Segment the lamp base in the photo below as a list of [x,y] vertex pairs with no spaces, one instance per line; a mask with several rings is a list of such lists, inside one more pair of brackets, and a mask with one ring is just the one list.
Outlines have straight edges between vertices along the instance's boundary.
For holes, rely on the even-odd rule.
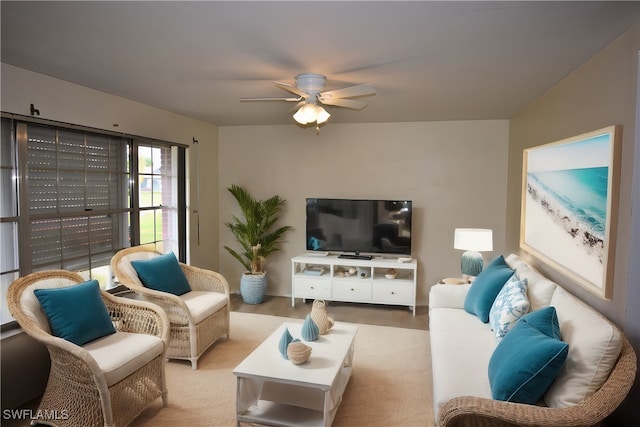
[[482,272],[483,268],[483,257],[481,253],[473,251],[467,251],[463,253],[461,260],[461,271],[463,275],[472,276],[476,276]]

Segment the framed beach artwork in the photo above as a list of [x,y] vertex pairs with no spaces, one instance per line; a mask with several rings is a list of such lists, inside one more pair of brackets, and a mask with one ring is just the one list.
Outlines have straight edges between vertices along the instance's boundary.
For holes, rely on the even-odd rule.
[[611,126],[606,128],[547,144],[523,150],[523,178],[520,247],[588,290],[605,299],[610,299],[612,295],[614,264],[615,238],[619,187],[620,150],[621,126]]

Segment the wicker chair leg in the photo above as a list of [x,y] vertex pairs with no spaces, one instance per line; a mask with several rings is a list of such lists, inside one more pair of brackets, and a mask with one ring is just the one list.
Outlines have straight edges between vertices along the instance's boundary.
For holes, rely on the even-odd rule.
[[197,368],[198,358],[189,358],[190,362],[191,360],[192,368],[193,370],[197,370]]

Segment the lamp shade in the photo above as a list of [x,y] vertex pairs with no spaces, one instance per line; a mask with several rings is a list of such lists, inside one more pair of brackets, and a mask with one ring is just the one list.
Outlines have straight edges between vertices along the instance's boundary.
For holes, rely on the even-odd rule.
[[477,252],[488,251],[493,251],[492,229],[461,228],[456,228],[454,235],[454,249]]

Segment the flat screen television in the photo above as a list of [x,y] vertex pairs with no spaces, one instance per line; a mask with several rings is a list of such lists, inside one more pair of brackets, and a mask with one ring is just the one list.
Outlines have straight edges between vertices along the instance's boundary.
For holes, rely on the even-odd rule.
[[357,256],[361,254],[388,254],[411,255],[412,200],[362,200],[346,199],[306,198],[306,245],[308,251],[318,251],[348,253],[352,252]]

